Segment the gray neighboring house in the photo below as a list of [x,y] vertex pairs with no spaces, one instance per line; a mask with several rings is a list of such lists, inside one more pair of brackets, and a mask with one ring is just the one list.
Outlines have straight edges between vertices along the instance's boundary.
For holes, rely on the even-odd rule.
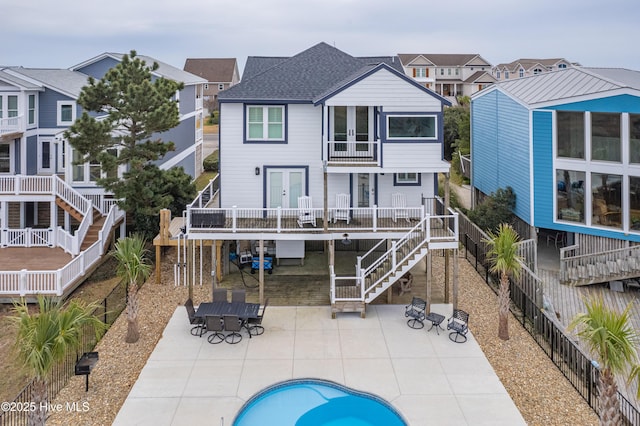
[[236,58],[187,58],[184,66],[184,70],[192,74],[199,76],[207,81],[204,85],[204,95],[205,107],[209,110],[218,110],[218,93],[235,85],[241,81]]

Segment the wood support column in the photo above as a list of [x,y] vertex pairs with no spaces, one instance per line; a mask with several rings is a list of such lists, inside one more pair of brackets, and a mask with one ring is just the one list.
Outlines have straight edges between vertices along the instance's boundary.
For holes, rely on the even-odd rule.
[[264,240],[260,238],[259,243],[259,302],[262,306],[264,303]]

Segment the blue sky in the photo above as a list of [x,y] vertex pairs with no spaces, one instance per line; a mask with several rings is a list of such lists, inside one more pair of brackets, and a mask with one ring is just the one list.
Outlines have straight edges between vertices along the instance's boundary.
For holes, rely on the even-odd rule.
[[563,58],[589,66],[622,67],[640,70],[640,55],[634,54],[633,46],[640,40],[640,2],[624,0],[597,1],[591,0],[484,0],[431,1],[417,0],[130,0],[113,0],[106,2],[71,0],[0,0],[3,22],[0,26],[0,65],[21,65],[27,67],[66,68],[105,52],[128,53],[131,49],[182,69],[187,57],[236,57],[242,68],[247,56],[291,56],[323,40],[354,56],[387,55],[402,53],[477,53],[494,65],[520,58]]

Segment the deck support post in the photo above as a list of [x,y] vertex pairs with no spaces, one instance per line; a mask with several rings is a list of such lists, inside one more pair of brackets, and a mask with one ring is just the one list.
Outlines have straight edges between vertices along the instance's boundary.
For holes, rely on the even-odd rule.
[[[450,255],[451,253],[449,249],[446,249],[445,252],[444,266],[445,270],[444,283],[444,303],[450,303],[450,274],[449,270],[450,260]],[[450,206],[450,174],[445,172],[444,176],[445,180],[444,189],[444,207],[445,209],[444,214],[446,214]]]
[[459,268],[458,249],[453,249],[453,295],[452,297],[453,309],[457,309],[458,302],[459,280]]
[[264,304],[264,240],[260,238],[259,243],[259,302],[261,305]]
[[431,299],[432,287],[432,250],[429,250],[426,256],[426,302],[427,300],[426,312],[430,312]]

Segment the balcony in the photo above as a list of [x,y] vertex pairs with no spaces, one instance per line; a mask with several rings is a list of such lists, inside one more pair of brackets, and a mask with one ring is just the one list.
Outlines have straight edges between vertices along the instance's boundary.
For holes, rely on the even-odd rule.
[[380,166],[380,140],[374,141],[328,141],[328,166],[335,166],[339,167],[350,166]]
[[0,140],[9,140],[21,136],[25,129],[25,125],[24,123],[23,116],[19,115],[19,116],[4,118],[0,118]]

